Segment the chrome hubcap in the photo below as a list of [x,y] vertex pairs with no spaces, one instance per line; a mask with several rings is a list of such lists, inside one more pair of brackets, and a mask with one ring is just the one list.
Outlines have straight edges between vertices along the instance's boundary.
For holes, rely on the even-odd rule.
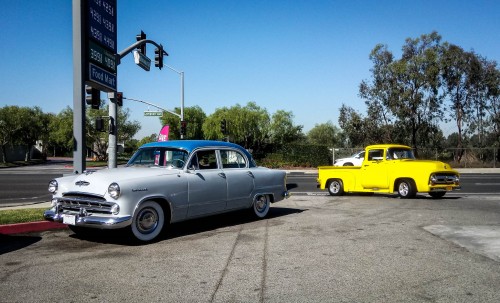
[[408,185],[404,182],[399,185],[399,193],[403,196],[404,196],[408,195],[409,189],[408,190]]
[[330,188],[331,192],[336,193],[338,193],[340,189],[340,184],[337,182],[334,181],[330,183]]
[[267,198],[264,196],[260,196],[256,202],[255,204],[257,212],[262,212],[266,209],[267,203]]
[[138,230],[142,233],[149,233],[156,229],[156,228],[158,224],[158,215],[154,209],[150,208],[146,208],[141,211],[138,215],[137,220],[137,226]]

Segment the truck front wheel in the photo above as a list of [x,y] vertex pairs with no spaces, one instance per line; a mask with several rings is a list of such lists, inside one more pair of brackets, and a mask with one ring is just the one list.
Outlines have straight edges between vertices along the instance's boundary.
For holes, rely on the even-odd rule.
[[333,179],[328,182],[328,190],[330,195],[334,196],[338,196],[343,195],[344,192],[342,180],[338,179]]
[[415,182],[411,179],[403,179],[398,182],[397,190],[398,188],[398,194],[401,198],[405,199],[409,198],[413,198],[415,197],[417,192]]

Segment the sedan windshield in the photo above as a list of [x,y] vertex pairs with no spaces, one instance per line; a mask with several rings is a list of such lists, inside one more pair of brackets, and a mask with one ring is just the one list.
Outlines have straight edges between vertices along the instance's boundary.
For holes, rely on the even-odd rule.
[[154,167],[179,168],[183,168],[187,159],[188,155],[186,151],[178,149],[166,148],[154,147],[149,148],[143,148],[138,150],[127,163],[127,166],[136,166],[138,165]]
[[415,159],[415,157],[412,150],[411,149],[397,148],[391,148],[387,150],[387,158],[390,159]]

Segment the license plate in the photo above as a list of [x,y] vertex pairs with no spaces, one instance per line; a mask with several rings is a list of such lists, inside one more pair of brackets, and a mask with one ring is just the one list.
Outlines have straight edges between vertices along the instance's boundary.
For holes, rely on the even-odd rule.
[[72,225],[76,225],[76,217],[77,216],[73,215],[64,214],[63,217],[63,223],[66,224]]

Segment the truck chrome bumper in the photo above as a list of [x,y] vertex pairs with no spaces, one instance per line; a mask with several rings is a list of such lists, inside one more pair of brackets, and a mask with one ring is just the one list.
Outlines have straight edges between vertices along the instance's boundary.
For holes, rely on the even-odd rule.
[[125,227],[131,224],[132,216],[114,217],[102,217],[94,215],[88,215],[84,216],[79,214],[58,213],[53,209],[49,209],[44,212],[44,218],[49,221],[64,223],[64,216],[74,216],[74,225],[77,226],[106,229],[116,229]]

